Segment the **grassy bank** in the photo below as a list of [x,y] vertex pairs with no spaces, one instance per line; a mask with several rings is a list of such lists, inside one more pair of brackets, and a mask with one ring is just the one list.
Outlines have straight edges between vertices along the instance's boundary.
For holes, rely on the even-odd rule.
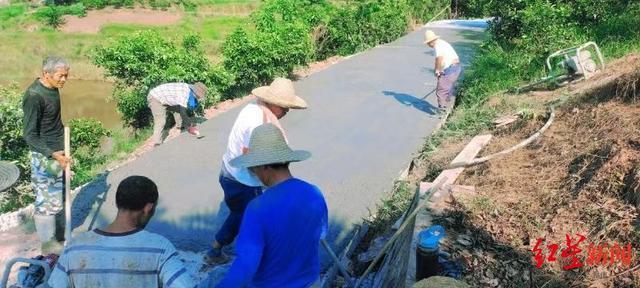
[[[248,22],[248,13],[257,7],[257,1],[252,0],[240,1],[218,1],[212,0],[211,3],[203,3],[191,12],[185,12],[181,7],[173,7],[168,9],[183,16],[178,23],[165,26],[158,26],[123,24],[108,24],[103,26],[99,33],[95,34],[75,33],[66,33],[54,30],[43,24],[34,16],[34,11],[38,8],[32,8],[23,3],[12,4],[11,6],[0,8],[0,43],[0,53],[4,56],[0,61],[0,65],[5,68],[0,71],[0,83],[8,83],[12,81],[20,82],[39,74],[39,68],[43,57],[49,54],[55,54],[71,60],[72,66],[71,79],[98,80],[104,79],[102,70],[93,64],[87,55],[93,47],[107,43],[112,39],[144,30],[152,30],[157,31],[170,38],[178,38],[188,33],[196,33],[202,36],[202,43],[208,58],[213,62],[218,62],[220,58],[220,46],[227,35],[238,27],[244,27]],[[117,9],[111,13],[117,13]]]
[[[247,25],[249,13],[259,5],[259,1],[251,0],[238,0],[230,1],[209,0],[195,2],[196,6],[186,11],[180,5],[166,9],[183,16],[177,23],[163,26],[156,26],[121,24],[106,24],[97,34],[83,33],[66,33],[55,30],[43,24],[35,15],[40,7],[25,3],[13,3],[8,7],[0,7],[0,52],[3,56],[0,63],[3,68],[0,74],[0,107],[4,108],[0,126],[4,134],[0,138],[5,141],[0,147],[2,159],[16,162],[21,169],[22,175],[20,182],[11,189],[0,195],[0,213],[14,211],[33,202],[33,193],[29,183],[29,166],[26,154],[26,143],[21,142],[21,118],[20,99],[25,87],[20,87],[10,83],[27,83],[40,74],[40,67],[43,57],[52,54],[66,57],[71,63],[71,80],[104,80],[103,71],[92,63],[89,54],[94,47],[108,43],[111,39],[145,30],[153,30],[169,38],[178,39],[189,32],[201,35],[203,51],[210,62],[217,64],[220,60],[220,46],[227,35],[235,29]],[[111,131],[103,151],[94,151],[81,148],[74,152],[78,159],[74,168],[75,176],[72,182],[73,188],[89,181],[110,167],[129,158],[133,152],[143,144],[150,134],[150,129],[139,129],[134,132],[127,128],[117,128]],[[118,13],[118,9],[108,8],[100,11]],[[82,97],[73,97],[78,101],[82,101]],[[71,145],[75,148],[79,145]]]
[[[489,32],[491,37],[484,42],[468,69],[463,72],[463,77],[458,90],[457,107],[442,129],[430,137],[422,150],[423,157],[432,154],[443,140],[464,137],[488,128],[497,115],[505,113],[514,113],[529,107],[510,107],[497,108],[493,105],[485,105],[490,96],[516,86],[524,84],[546,75],[544,60],[551,52],[589,41],[594,41],[599,45],[607,61],[620,57],[628,53],[640,50],[640,30],[635,29],[640,26],[640,20],[637,16],[640,12],[640,4],[630,4],[628,8],[615,14],[607,16],[606,20],[597,21],[578,28],[570,25],[555,27],[553,21],[540,16],[530,21],[537,23],[530,34],[543,39],[535,41],[528,39],[532,36],[523,35],[515,36],[506,44],[498,22],[494,22]],[[540,33],[538,27],[546,24],[555,29],[548,34],[547,40]],[[562,41],[555,39],[553,34],[563,34]],[[499,16],[494,14],[472,15],[473,16]]]

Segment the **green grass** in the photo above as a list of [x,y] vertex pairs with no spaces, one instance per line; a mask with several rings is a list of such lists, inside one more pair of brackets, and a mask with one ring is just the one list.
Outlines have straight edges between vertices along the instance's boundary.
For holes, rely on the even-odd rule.
[[[31,15],[27,15],[25,11],[19,10],[28,6],[16,4],[2,9],[0,15],[16,15],[9,21],[0,21],[0,44],[0,55],[5,56],[0,59],[0,84],[16,81],[21,83],[38,75],[42,59],[48,55],[53,54],[65,57],[70,60],[72,67],[71,74],[73,78],[87,80],[104,80],[102,70],[92,64],[88,56],[92,47],[106,43],[116,37],[133,33],[144,30],[157,30],[163,35],[177,39],[182,37],[186,32],[194,32],[202,35],[203,45],[208,57],[212,62],[218,62],[220,58],[220,47],[225,37],[239,26],[247,25],[249,21],[246,16],[219,16],[199,15],[192,13],[186,13],[181,21],[173,25],[161,26],[154,26],[119,24],[112,24],[104,26],[98,34],[67,34],[44,27]],[[205,7],[213,9],[227,9],[231,4],[214,4]],[[256,1],[236,1],[234,5],[248,9],[253,9],[251,5],[247,6],[241,3],[252,3]],[[34,31],[29,32],[27,27],[40,27]]]
[[[426,157],[437,150],[444,139],[455,139],[465,136],[473,135],[491,127],[491,123],[496,116],[507,110],[513,112],[529,107],[502,107],[498,109],[490,105],[486,105],[486,101],[491,97],[510,88],[525,84],[546,74],[543,62],[547,55],[530,55],[525,48],[503,48],[490,38],[485,41],[476,55],[469,68],[464,71],[464,78],[461,82],[458,97],[458,105],[448,121],[441,130],[432,135],[425,143],[422,150],[422,156]],[[576,39],[581,39],[585,41],[595,41],[600,47],[607,60],[612,60],[623,56],[628,53],[640,51],[640,31],[636,28],[640,26],[640,19],[636,16],[640,8],[639,4],[627,12],[599,25],[578,30],[580,34]],[[549,47],[550,51],[569,47]],[[566,45],[571,47],[571,42]]]
[[122,129],[117,129],[112,131],[110,138],[112,149],[104,154],[93,156],[90,161],[83,166],[77,165],[73,168],[75,175],[71,186],[75,188],[90,181],[99,174],[107,170],[111,166],[128,158],[132,152],[133,152],[149,138],[152,132],[151,129],[140,130],[137,134],[133,135]]
[[384,198],[377,208],[374,217],[370,221],[370,232],[377,235],[380,232],[385,233],[407,210],[412,201],[415,190],[407,181],[396,181],[396,182],[392,191],[386,198]]
[[[207,57],[213,62],[220,61],[220,46],[226,36],[238,27],[249,24],[248,14],[259,5],[259,1],[197,1],[197,7],[189,12],[176,24],[164,26],[155,26],[116,24],[107,25],[97,34],[68,34],[43,26],[34,14],[38,7],[32,8],[26,3],[16,3],[0,9],[0,56],[0,68],[0,85],[16,82],[23,84],[39,75],[42,59],[51,54],[66,57],[71,63],[71,75],[73,79],[96,80],[104,80],[103,72],[92,63],[88,55],[93,47],[112,41],[113,38],[148,29],[156,30],[169,38],[180,39],[185,33],[192,32],[200,34]],[[150,129],[139,131],[134,135],[124,130],[118,129],[112,132],[112,149],[104,155],[96,157],[84,167],[75,167],[75,176],[72,185],[76,186],[89,181],[112,165],[128,158],[151,134]],[[33,202],[33,195],[27,178],[20,186],[0,195],[0,213],[14,211]],[[75,6],[64,8],[79,14],[80,8]]]
[[12,18],[20,16],[24,14],[27,10],[27,5],[22,3],[18,4],[13,4],[9,6],[0,8],[0,21],[6,21]]

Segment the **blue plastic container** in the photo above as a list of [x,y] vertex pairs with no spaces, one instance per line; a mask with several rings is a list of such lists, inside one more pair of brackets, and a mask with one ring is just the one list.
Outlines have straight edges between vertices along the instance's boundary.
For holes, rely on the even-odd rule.
[[443,227],[439,225],[434,225],[422,231],[418,235],[418,243],[416,251],[416,273],[415,280],[416,282],[429,277],[439,275],[440,268],[438,262],[439,242],[441,238],[445,236],[445,232]]

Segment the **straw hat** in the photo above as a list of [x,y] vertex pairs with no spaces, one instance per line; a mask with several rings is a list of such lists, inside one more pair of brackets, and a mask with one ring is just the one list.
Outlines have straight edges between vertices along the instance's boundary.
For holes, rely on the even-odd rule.
[[287,144],[281,131],[274,124],[269,123],[258,126],[254,129],[251,136],[248,149],[248,153],[237,157],[229,161],[231,165],[238,168],[246,168],[278,163],[300,162],[307,159],[311,156],[310,152],[302,150],[292,150]]
[[439,36],[435,34],[432,30],[427,30],[425,33],[425,39],[424,44],[426,44],[435,40],[439,39]]
[[0,192],[10,187],[18,180],[20,173],[19,169],[12,163],[5,161],[0,161]]
[[207,93],[207,88],[205,84],[201,82],[196,82],[195,84],[191,85],[191,87],[194,92],[197,99],[200,100],[204,99]]
[[295,94],[293,83],[291,80],[284,78],[277,78],[268,86],[263,86],[252,90],[252,92],[256,97],[265,102],[285,108],[298,109],[303,109],[307,108],[307,103],[301,98]]

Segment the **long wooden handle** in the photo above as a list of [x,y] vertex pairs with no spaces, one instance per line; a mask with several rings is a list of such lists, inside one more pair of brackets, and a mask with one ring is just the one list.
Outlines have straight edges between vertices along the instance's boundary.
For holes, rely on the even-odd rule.
[[[66,165],[64,174],[65,174],[65,222],[65,245],[67,245],[71,239],[71,202],[71,165],[71,161]],[[65,157],[70,157],[71,154],[70,149],[70,128],[66,126],[64,128],[64,149]]]

